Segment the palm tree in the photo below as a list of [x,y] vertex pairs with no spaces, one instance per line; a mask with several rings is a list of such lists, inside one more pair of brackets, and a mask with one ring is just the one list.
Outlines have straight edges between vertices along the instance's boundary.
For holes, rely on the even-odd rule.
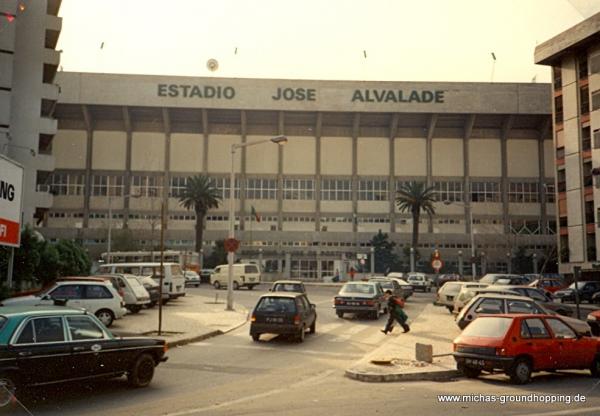
[[214,208],[218,208],[221,201],[220,191],[212,185],[208,176],[204,175],[198,175],[191,177],[187,177],[186,186],[179,198],[180,205],[189,210],[194,209],[196,218],[196,235],[195,250],[199,253],[202,247],[204,224],[204,219],[209,209]]
[[400,212],[410,212],[412,215],[413,226],[412,237],[412,247],[416,250],[418,241],[419,227],[419,217],[422,210],[430,216],[435,215],[435,210],[433,204],[435,201],[435,189],[432,187],[427,187],[424,182],[419,182],[414,181],[402,184],[400,188],[397,192],[397,196],[395,202]]

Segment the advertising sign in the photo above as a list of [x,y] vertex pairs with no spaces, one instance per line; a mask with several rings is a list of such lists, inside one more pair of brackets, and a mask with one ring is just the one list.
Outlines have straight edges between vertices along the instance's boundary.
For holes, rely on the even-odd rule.
[[22,166],[0,154],[0,245],[19,247],[20,243],[22,200],[22,190],[24,170]]

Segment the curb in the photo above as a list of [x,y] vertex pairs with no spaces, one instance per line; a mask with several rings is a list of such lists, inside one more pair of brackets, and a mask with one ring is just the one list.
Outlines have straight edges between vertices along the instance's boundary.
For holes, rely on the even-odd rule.
[[203,340],[226,334],[235,330],[245,325],[248,321],[248,313],[246,319],[242,322],[236,325],[230,327],[224,330],[217,330],[196,336],[191,337],[178,340],[171,343],[167,342],[168,348],[183,346],[195,342],[203,341]]
[[461,373],[457,370],[443,370],[422,372],[410,373],[377,374],[369,373],[363,373],[349,369],[345,371],[345,376],[351,379],[363,382],[387,382],[410,381],[449,381],[461,376]]

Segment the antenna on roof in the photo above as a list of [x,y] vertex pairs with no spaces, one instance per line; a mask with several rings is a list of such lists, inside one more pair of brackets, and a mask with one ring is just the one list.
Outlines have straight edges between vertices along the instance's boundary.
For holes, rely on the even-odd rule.
[[495,81],[494,80],[494,76],[496,60],[496,57],[494,52],[491,52],[491,55],[493,59],[492,67],[491,78],[491,82]]

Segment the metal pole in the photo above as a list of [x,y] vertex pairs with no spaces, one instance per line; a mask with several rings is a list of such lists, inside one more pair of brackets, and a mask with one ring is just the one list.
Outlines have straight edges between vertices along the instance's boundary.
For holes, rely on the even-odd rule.
[[410,271],[413,272],[415,271],[415,249],[412,247],[410,247]]
[[458,261],[459,273],[461,277],[462,278],[464,279],[463,259],[463,254],[462,250],[459,250],[458,253]]
[[574,272],[575,293],[576,315],[576,319],[580,319],[580,304],[579,291],[579,287],[578,283],[580,279],[581,266],[576,266],[573,268]]
[[13,281],[13,277],[14,257],[14,247],[10,247],[10,252],[8,264],[7,279],[7,284],[8,288],[12,288]]
[[371,247],[370,252],[371,250],[371,257],[370,262],[371,274],[374,274],[375,272],[375,251],[374,247]]
[[[231,165],[230,178],[229,209],[229,229],[228,238],[233,239],[235,234],[234,231],[235,211],[234,188],[235,174],[234,167],[236,147],[234,143],[231,148]],[[234,252],[228,252],[228,273],[227,296],[227,303],[226,310],[231,311],[233,310],[233,274]]]
[[532,257],[533,263],[533,273],[538,275],[537,253],[533,253]]
[[164,200],[161,204],[161,236],[160,234],[161,242],[160,270],[159,285],[159,296],[160,294],[159,302],[158,325],[158,335],[161,336],[162,326],[162,305],[163,303],[162,298],[164,271],[163,258],[164,260],[164,227],[165,207]]

